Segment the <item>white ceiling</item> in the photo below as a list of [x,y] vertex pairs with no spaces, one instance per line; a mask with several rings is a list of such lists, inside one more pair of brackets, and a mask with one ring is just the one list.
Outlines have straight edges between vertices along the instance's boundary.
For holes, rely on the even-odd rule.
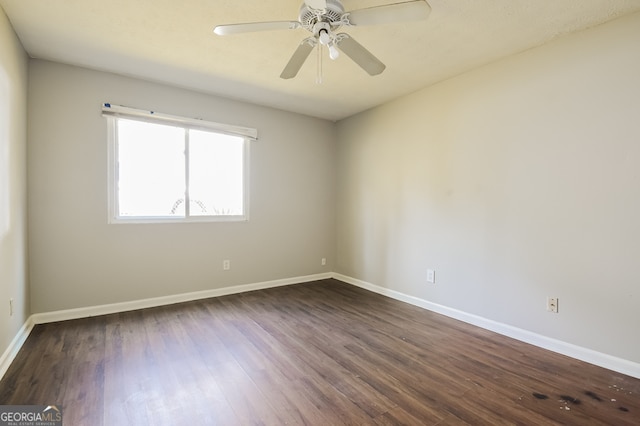
[[[345,30],[388,66],[381,75],[371,77],[343,55],[336,61],[324,60],[323,84],[316,84],[316,57],[313,52],[295,79],[281,80],[279,75],[301,40],[309,35],[304,29],[254,33],[220,37],[212,33],[213,27],[220,24],[281,20],[296,20],[302,0],[0,0],[0,4],[8,16],[25,49],[31,57],[71,64],[132,76],[332,120],[338,120],[487,63],[543,44],[563,35],[588,28],[629,13],[640,11],[640,0],[428,0],[433,10],[427,21],[364,27],[350,27]],[[350,10],[399,2],[405,0],[343,0],[345,9]]]

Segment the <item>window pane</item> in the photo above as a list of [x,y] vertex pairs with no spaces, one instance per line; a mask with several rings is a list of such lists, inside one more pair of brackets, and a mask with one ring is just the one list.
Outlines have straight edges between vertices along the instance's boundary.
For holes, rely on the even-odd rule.
[[244,169],[243,155],[245,142],[243,138],[196,130],[190,130],[189,137],[189,175],[190,215],[195,216],[218,215],[244,215],[243,189]]
[[118,215],[122,217],[138,216],[149,217],[183,217],[185,213],[184,203],[185,189],[184,129],[175,127],[129,120],[118,119]]

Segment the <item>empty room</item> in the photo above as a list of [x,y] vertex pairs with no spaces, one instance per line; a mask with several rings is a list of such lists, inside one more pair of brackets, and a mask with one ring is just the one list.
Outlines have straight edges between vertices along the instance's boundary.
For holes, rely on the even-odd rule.
[[0,424],[59,425],[345,425],[495,425],[638,425],[640,419],[640,0],[184,0],[0,0]]

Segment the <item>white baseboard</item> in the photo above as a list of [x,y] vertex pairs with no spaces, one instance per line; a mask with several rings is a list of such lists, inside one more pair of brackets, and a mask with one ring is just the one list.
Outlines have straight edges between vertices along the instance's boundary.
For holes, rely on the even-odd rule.
[[325,273],[313,275],[283,279],[221,288],[152,298],[117,303],[64,310],[43,313],[33,314],[31,318],[34,324],[38,324],[90,317],[109,314],[162,306],[191,301],[271,288],[331,278],[332,273]]
[[333,278],[364,289],[447,316],[536,346],[577,359],[640,379],[640,363],[627,360],[562,341],[475,315],[438,304],[386,288],[340,274],[334,273]]
[[34,324],[30,318],[28,318],[16,335],[0,358],[0,380],[2,378],[15,358],[33,328]]
[[0,359],[0,379],[2,378],[27,338],[34,325],[45,323],[75,319],[135,310],[240,293],[332,278],[404,302],[510,337],[515,339],[633,377],[640,378],[640,364],[582,347],[554,339],[535,333],[451,308],[337,273],[319,274],[201,291],[104,305],[35,314],[28,318]]

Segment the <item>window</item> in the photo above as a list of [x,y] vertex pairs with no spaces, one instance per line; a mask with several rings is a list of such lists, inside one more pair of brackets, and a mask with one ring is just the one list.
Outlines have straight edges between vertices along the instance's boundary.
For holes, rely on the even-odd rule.
[[249,141],[256,138],[255,130],[223,125],[192,119],[187,119],[105,104],[103,111],[109,122],[109,196],[110,222],[240,221],[248,219],[248,169]]

